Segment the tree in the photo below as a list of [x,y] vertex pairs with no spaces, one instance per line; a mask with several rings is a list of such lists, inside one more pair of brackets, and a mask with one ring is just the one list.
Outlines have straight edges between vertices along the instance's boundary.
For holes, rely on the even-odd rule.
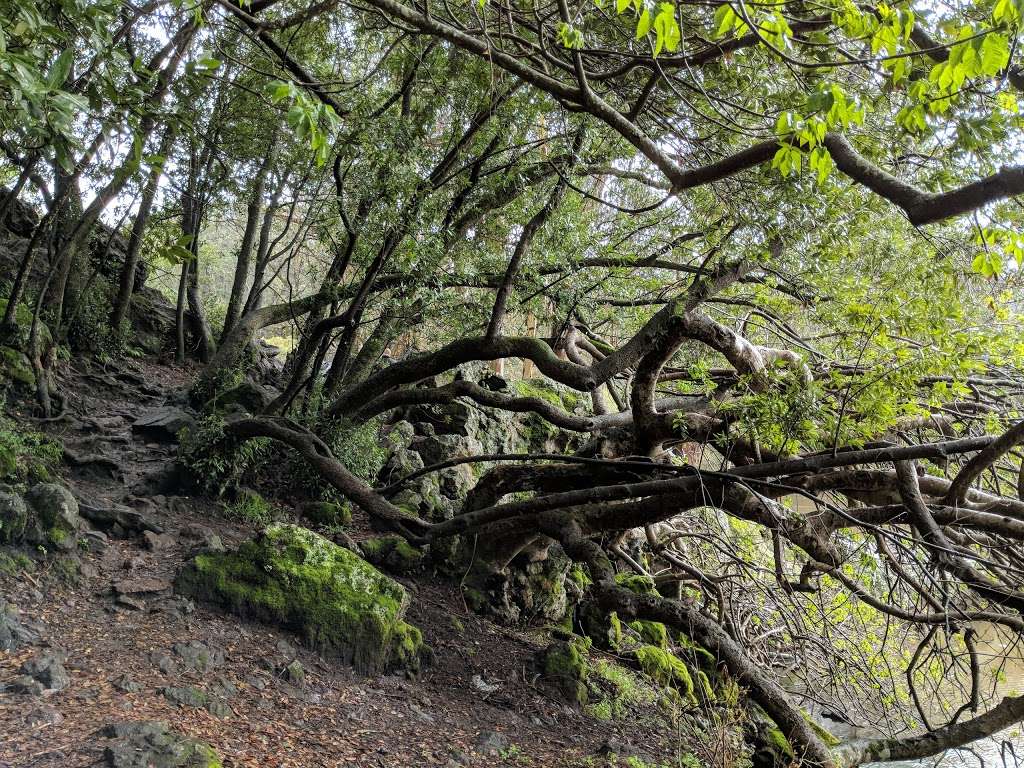
[[[225,432],[239,441],[266,436],[284,444],[369,517],[418,545],[474,534],[490,544],[480,556],[499,571],[527,547],[542,554],[556,544],[589,570],[595,600],[624,618],[663,622],[712,652],[811,765],[834,766],[931,755],[999,731],[1024,717],[1024,696],[991,703],[980,678],[974,625],[984,621],[1015,640],[1024,632],[1021,368],[1016,287],[1024,249],[1016,232],[1024,171],[1018,164],[1020,9],[1014,0],[949,7],[661,2],[555,3],[529,8],[492,0],[466,4],[226,2],[184,21],[171,49],[159,48],[131,107],[141,110],[128,156],[110,173],[87,144],[72,172],[92,166],[99,195],[78,215],[53,269],[66,274],[70,248],[130,182],[142,189],[139,229],[160,186],[172,180],[187,251],[180,272],[181,354],[187,297],[204,354],[192,399],[211,406],[247,372],[258,332],[288,322],[296,340],[278,395],[264,412],[227,421]],[[455,403],[534,415],[579,440],[571,453],[457,457],[375,488],[334,455],[336,431],[410,406]],[[803,683],[835,702],[882,692],[861,714],[881,720],[896,711],[926,730],[829,748],[768,663],[790,651],[806,659]],[[246,207],[219,335],[205,321],[195,269],[208,213]],[[451,519],[427,520],[398,506],[394,497],[411,479],[461,464],[478,467],[472,502]],[[924,662],[939,656],[966,669],[964,700],[943,724],[930,723],[920,692],[941,686]],[[42,158],[60,165],[64,145],[91,135],[80,125],[10,158],[16,190],[31,183]],[[527,360],[542,381],[504,389],[465,375],[478,362]],[[164,173],[142,174],[138,155],[160,125]],[[172,145],[169,110],[205,105],[192,130]],[[675,595],[638,594],[621,585],[623,571],[654,577]],[[862,643],[881,636],[904,670],[895,678]],[[24,109],[7,130],[33,135],[35,109]],[[545,387],[587,395],[582,405],[544,396]],[[98,92],[108,122],[129,112]],[[110,43],[124,57],[134,37]],[[65,195],[47,193],[54,212]],[[46,307],[60,321],[61,302]]]

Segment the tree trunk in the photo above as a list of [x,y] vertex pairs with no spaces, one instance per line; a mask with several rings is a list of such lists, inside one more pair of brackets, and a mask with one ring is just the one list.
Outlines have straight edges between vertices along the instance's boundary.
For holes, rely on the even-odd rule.
[[[252,193],[247,209],[246,223],[239,252],[230,296],[221,337],[221,344],[237,322],[242,312],[245,288],[251,263],[253,245],[260,221],[267,176],[276,155],[277,139],[277,129],[271,137],[265,158],[258,170],[254,180]],[[264,241],[263,232],[261,228],[261,245]]]
[[[120,275],[118,292],[112,309],[110,323],[115,334],[120,332],[129,308],[135,284],[135,274],[140,252],[143,234],[149,218],[162,173],[164,161],[160,161],[153,164],[141,197],[140,204],[129,236],[128,249]],[[176,133],[173,121],[167,125],[157,151],[161,158],[167,157],[173,145]]]

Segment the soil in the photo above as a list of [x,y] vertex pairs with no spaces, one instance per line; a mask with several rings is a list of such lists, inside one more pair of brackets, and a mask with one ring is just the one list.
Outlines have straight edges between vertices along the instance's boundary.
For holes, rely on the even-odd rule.
[[[597,721],[566,705],[539,680],[532,657],[547,641],[543,629],[506,628],[471,614],[456,585],[436,575],[400,578],[413,596],[407,619],[422,629],[435,661],[415,681],[395,676],[364,678],[297,645],[297,637],[275,628],[243,621],[160,590],[135,596],[136,606],[116,604],[114,582],[148,580],[155,591],[167,586],[193,546],[181,529],[204,525],[231,547],[254,531],[224,516],[223,505],[207,497],[155,493],[145,480],[173,466],[176,446],[137,439],[129,428],[138,415],[183,388],[195,372],[142,360],[114,369],[76,360],[68,366],[60,388],[69,400],[62,419],[34,426],[65,442],[68,460],[64,480],[80,500],[97,507],[117,503],[136,508],[168,534],[149,545],[143,538],[113,539],[103,551],[82,552],[80,574],[70,582],[52,563],[0,579],[0,596],[20,609],[23,621],[40,631],[40,642],[0,656],[0,685],[13,679],[24,661],[46,647],[66,652],[70,687],[48,696],[0,693],[0,768],[83,767],[102,764],[103,741],[96,733],[110,722],[164,720],[176,731],[211,744],[227,766],[524,766],[606,765],[601,749],[624,753],[623,745],[639,745],[650,765],[675,764],[673,738],[650,711],[615,722]],[[173,704],[163,689],[189,685],[226,702],[218,717],[202,708]],[[194,640],[222,653],[204,670],[191,669],[172,648]],[[305,671],[304,683],[290,678],[284,667],[297,659]]]

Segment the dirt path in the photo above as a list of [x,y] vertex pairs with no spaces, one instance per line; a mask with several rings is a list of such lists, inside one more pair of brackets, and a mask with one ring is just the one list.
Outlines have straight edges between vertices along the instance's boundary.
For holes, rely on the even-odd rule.
[[[65,443],[68,463],[66,480],[80,501],[98,507],[121,505],[138,511],[164,531],[160,536],[108,540],[81,554],[82,566],[76,583],[67,583],[53,567],[0,578],[0,593],[41,634],[41,642],[0,657],[0,685],[13,679],[24,661],[46,647],[64,652],[71,685],[50,697],[0,693],[0,768],[82,767],[102,764],[102,744],[95,731],[109,723],[126,720],[164,720],[175,730],[210,743],[229,766],[378,766],[603,765],[596,755],[604,744],[643,743],[645,752],[666,760],[672,754],[640,712],[631,723],[606,723],[585,717],[550,696],[536,680],[530,660],[543,643],[542,634],[509,630],[468,613],[455,586],[431,579],[403,580],[413,597],[408,619],[421,627],[437,658],[416,682],[397,677],[362,678],[299,647],[289,634],[227,616],[170,594],[169,583],[204,528],[230,546],[252,532],[221,517],[218,504],[208,498],[176,496],[159,486],[173,476],[174,446],[139,440],[130,427],[139,414],[185,384],[189,373],[155,364],[141,364],[115,371],[80,365],[62,385],[69,398],[67,417],[44,428]],[[196,690],[207,698],[206,706],[178,705],[169,696],[180,698],[183,690]],[[118,599],[112,585],[122,584],[124,594]]]

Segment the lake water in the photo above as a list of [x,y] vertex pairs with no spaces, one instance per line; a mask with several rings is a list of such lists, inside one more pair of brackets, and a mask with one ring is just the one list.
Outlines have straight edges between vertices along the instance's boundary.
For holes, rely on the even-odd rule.
[[[1024,649],[1019,641],[1015,645],[1009,637],[986,625],[976,627],[978,634],[977,647],[982,669],[982,692],[991,694],[979,709],[979,713],[1001,700],[1004,695],[1024,695]],[[1017,724],[995,737],[980,740],[961,749],[953,750],[930,758],[873,765],[879,768],[883,766],[906,768],[1014,768],[1024,768],[1024,724]],[[828,729],[841,739],[870,737],[872,733],[826,722]],[[934,727],[944,722],[940,716],[932,717]],[[961,719],[969,719],[975,715],[967,711]],[[961,701],[960,694],[953,697],[958,706]],[[997,671],[1000,677],[993,687],[990,681],[995,680]],[[938,713],[940,708],[936,705],[933,712]]]

